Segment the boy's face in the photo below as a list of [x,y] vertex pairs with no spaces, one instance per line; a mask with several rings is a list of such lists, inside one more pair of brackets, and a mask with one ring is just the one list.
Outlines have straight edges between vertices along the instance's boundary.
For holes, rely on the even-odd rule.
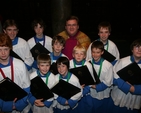
[[39,63],[38,66],[39,69],[42,75],[48,74],[46,73],[48,72],[50,68],[50,64],[48,63]]
[[79,28],[79,26],[76,20],[68,20],[66,23],[66,24],[65,28],[68,33],[70,36],[74,36],[77,32]]
[[102,50],[97,48],[93,48],[91,52],[92,56],[92,57],[96,63],[97,62],[100,60],[101,56],[103,53],[103,51]]
[[54,44],[53,45],[53,49],[55,53],[61,53],[63,48],[64,48],[63,45],[64,44],[62,44],[56,40]]
[[1,46],[3,47],[0,47],[0,61],[7,61],[9,57],[10,52],[10,48],[5,46]]
[[83,51],[79,50],[75,50],[75,52],[73,54],[74,59],[78,62],[80,62],[84,59],[85,59],[86,56]]
[[14,40],[18,33],[18,30],[16,26],[11,26],[7,27],[4,31],[4,33],[5,33],[9,36],[11,40]]
[[37,37],[42,37],[44,29],[43,26],[42,28],[40,24],[36,24],[38,25],[34,27],[34,31],[35,31]]
[[57,68],[59,73],[64,76],[67,75],[68,71],[68,69],[66,65],[61,63],[59,66],[57,63]]
[[138,46],[134,46],[132,52],[135,58],[141,59],[141,46],[137,47]]
[[109,37],[110,33],[108,28],[104,28],[102,26],[99,30],[98,36],[99,35],[101,41],[103,42],[107,41],[108,37]]

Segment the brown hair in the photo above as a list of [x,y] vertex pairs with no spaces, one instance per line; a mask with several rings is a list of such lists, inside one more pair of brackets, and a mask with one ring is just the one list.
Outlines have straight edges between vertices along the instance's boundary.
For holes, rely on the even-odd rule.
[[12,26],[16,26],[18,30],[18,25],[15,20],[11,19],[9,19],[5,21],[3,25],[3,29],[6,30],[7,27]]
[[66,20],[66,22],[70,20],[76,20],[78,25],[79,25],[79,21],[78,17],[74,16],[69,16]]
[[104,51],[104,44],[100,41],[94,41],[91,46],[91,50],[94,48],[101,49],[99,50]]
[[46,26],[44,21],[40,18],[36,18],[38,19],[34,19],[31,25],[33,30],[35,26],[36,28],[38,24],[45,29]]
[[137,47],[141,46],[141,39],[137,39],[133,41],[130,47],[131,51],[132,51],[135,46]]
[[10,48],[11,50],[12,48],[12,41],[8,35],[4,33],[0,33],[0,45],[1,47],[5,46]]
[[49,55],[44,53],[42,53],[38,55],[37,58],[37,64],[39,65],[41,63],[49,63],[51,66],[51,59]]
[[64,48],[65,44],[65,40],[62,36],[56,35],[55,37],[54,35],[52,42],[52,47],[54,45],[55,41],[59,42],[61,45],[62,43]]
[[102,26],[102,28],[106,28],[110,31],[108,32],[111,32],[111,24],[109,22],[105,21],[104,21],[100,23],[99,22],[98,29],[99,31]]
[[69,65],[69,59],[67,57],[63,57],[63,56],[59,58],[58,58],[56,62],[57,65],[61,65],[61,63],[67,66],[68,70],[69,68],[70,63]]

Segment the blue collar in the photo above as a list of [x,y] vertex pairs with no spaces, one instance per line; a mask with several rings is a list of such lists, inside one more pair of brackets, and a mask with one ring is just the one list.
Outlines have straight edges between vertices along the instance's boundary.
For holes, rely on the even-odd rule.
[[[9,56],[9,60],[7,65],[4,65],[0,63],[0,68],[2,68],[10,66],[10,58]],[[13,57],[11,57],[12,59],[13,61]]]
[[37,70],[37,74],[40,78],[41,77],[45,78],[50,75],[51,72],[49,70],[44,76],[42,75],[41,74],[39,70]]
[[[130,56],[130,60],[133,62],[135,62],[135,60],[133,56],[134,55]],[[136,64],[141,64],[141,59],[140,61]]]
[[42,38],[37,38],[39,37],[34,36],[35,42],[37,43],[41,41],[44,41],[45,35],[44,37],[44,34]]
[[62,76],[60,73],[60,79],[69,79],[71,77],[72,73],[68,72],[66,76]]
[[62,56],[62,54],[61,52],[59,56],[54,56],[54,53],[52,52],[51,51],[50,56],[52,60],[56,60]]
[[84,59],[80,62],[78,63],[74,58],[73,61],[76,65],[84,65],[84,64],[86,60]]
[[16,37],[15,37],[13,41],[12,39],[12,45],[16,45],[18,43],[18,39],[20,38]]
[[92,61],[93,63],[99,65],[100,65],[101,61],[101,60],[105,60],[101,57],[99,61],[97,62],[96,63],[94,59],[92,59]]

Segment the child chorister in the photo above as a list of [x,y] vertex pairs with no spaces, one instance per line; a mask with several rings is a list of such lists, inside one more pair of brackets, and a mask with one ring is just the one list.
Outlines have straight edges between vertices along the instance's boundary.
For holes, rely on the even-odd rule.
[[[76,107],[77,107],[78,102],[81,98],[82,94],[81,90],[80,92],[74,95],[69,99],[66,99],[56,94],[53,107],[54,107],[54,113],[70,113],[70,112],[74,113],[75,111],[72,110]],[[56,64],[57,62],[57,67],[59,74],[55,75],[55,81],[57,82],[61,79],[62,79],[71,84],[81,89],[81,88],[78,78],[73,74],[69,72],[69,61],[67,57],[60,57],[60,59],[59,57],[57,61]]]
[[[44,53],[40,54],[39,54],[37,58],[37,65],[39,69],[30,74],[30,78],[31,80],[37,76],[41,77],[41,78],[45,83],[48,87],[49,89],[54,86],[54,74],[49,71],[51,63],[51,60],[49,55]],[[32,106],[33,113],[53,113],[52,102],[53,104],[54,97],[51,98],[42,102],[42,99],[37,99],[34,97],[32,97],[29,99],[33,107]]]
[[92,58],[91,61],[94,68],[96,72],[98,77],[99,77],[100,83],[96,84],[91,86],[90,91],[90,95],[87,96],[87,103],[92,106],[90,107],[91,111],[89,112],[94,113],[105,113],[105,112],[107,108],[107,104],[109,101],[110,93],[111,89],[110,87],[112,86],[113,82],[113,67],[111,63],[101,57],[102,53],[103,55],[104,50],[104,46],[102,42],[98,41],[94,41],[92,44],[91,49]]
[[125,67],[134,62],[136,62],[139,67],[141,68],[141,39],[136,39],[138,40],[133,41],[131,45],[131,47],[132,55],[125,57],[119,60],[120,61],[116,63],[114,67],[114,78],[113,83],[114,85],[112,90],[111,95],[110,101],[108,107],[108,112],[113,113],[137,113],[141,106],[141,84],[131,84],[127,81],[125,81],[119,77],[120,76],[116,73],[120,70]]

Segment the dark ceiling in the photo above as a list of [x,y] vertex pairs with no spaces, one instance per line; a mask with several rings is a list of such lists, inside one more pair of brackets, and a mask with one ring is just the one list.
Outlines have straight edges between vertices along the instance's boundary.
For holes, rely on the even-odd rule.
[[[129,46],[132,41],[133,40],[137,38],[141,38],[141,0],[72,0],[72,14],[78,16],[80,20],[80,30],[84,32],[93,40],[98,37],[97,36],[97,25],[102,21],[108,21],[111,23],[112,29],[110,39],[114,41],[117,45],[121,54],[121,57],[128,55],[130,52],[130,50]],[[52,37],[53,36],[52,32],[51,21],[51,0],[1,0],[0,7],[0,15],[2,15],[3,19],[2,24],[6,18],[7,19],[11,18],[17,20],[19,23],[19,33],[18,35],[23,38],[27,39],[34,35],[34,33],[31,29],[31,21],[36,17],[40,17],[44,19],[46,23],[47,27],[45,33],[47,35]]]
[[[112,26],[112,37],[113,35],[115,39],[117,38],[121,38],[118,36],[122,36],[131,35],[135,35],[140,38],[141,34],[141,0],[72,0],[72,14],[78,16],[80,20],[80,29],[90,36],[90,37],[97,36],[97,27],[98,23],[105,20],[110,22]],[[0,3],[0,14],[1,14],[3,18],[3,19],[2,23],[5,19],[12,18],[16,19],[20,24],[20,30],[19,34],[24,37],[28,38],[33,35],[33,31],[31,31],[31,27],[30,26],[31,22],[35,17],[39,16],[45,20],[48,27],[47,26],[46,34],[52,36],[51,23],[51,9],[50,4],[51,0],[3,0],[3,3]]]

